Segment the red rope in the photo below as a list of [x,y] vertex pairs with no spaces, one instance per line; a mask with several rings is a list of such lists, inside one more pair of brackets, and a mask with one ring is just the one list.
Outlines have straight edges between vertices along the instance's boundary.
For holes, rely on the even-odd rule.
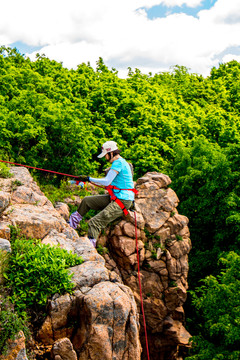
[[148,360],[150,360],[150,357],[148,345],[147,330],[145,318],[143,302],[142,291],[141,283],[140,268],[140,261],[138,247],[137,229],[137,222],[136,213],[134,210],[135,220],[135,228],[136,246],[137,255],[138,269],[138,277],[140,294],[141,304],[142,313],[143,317],[144,329],[145,333],[146,345],[147,356]]
[[0,162],[7,163],[19,166],[30,168],[34,169],[48,172],[52,173],[66,176],[71,177],[78,178],[78,176],[62,173],[50,170],[48,170],[40,168],[30,166],[16,163],[8,161],[0,160]]

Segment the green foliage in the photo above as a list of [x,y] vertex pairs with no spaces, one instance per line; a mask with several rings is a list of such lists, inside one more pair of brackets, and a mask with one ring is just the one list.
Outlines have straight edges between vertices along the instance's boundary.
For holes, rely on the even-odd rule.
[[7,351],[8,347],[7,342],[7,340],[12,339],[16,338],[15,337],[21,330],[24,331],[25,335],[29,335],[29,330],[26,324],[27,320],[26,316],[22,317],[19,317],[17,313],[14,312],[12,305],[8,299],[4,299],[0,304],[1,308],[0,313],[0,353],[4,355]]
[[146,293],[147,298],[148,297],[152,297],[153,296],[152,293],[148,292],[150,293]]
[[144,243],[144,248],[148,250],[149,248],[149,243],[147,242]]
[[88,223],[84,217],[79,224],[77,230],[77,231],[79,235],[79,236],[83,236],[87,234],[88,232]]
[[18,186],[24,185],[18,180],[14,180],[11,185],[12,191],[16,190]]
[[1,162],[0,163],[0,178],[11,178],[13,176],[10,171],[9,167],[5,164]]
[[171,287],[177,288],[175,287],[177,287],[177,283],[175,281],[171,280],[171,282],[170,280],[168,286]]
[[159,243],[155,243],[153,244],[154,248],[158,249],[156,248],[161,248],[161,250],[163,246]]
[[8,265],[10,254],[8,252],[1,250],[0,251],[0,283],[4,273],[8,267]]
[[[150,76],[143,75],[137,68],[134,72],[130,69],[128,79],[119,79],[116,72],[109,70],[100,58],[95,72],[89,65],[80,64],[76,70],[69,70],[43,56],[38,55],[36,61],[26,59],[14,50],[2,47],[0,53],[0,114],[1,136],[0,153],[16,161],[47,169],[73,174],[83,173],[92,174],[98,169],[102,172],[103,165],[96,157],[103,142],[110,138],[116,140],[123,151],[122,154],[134,164],[136,178],[148,171],[169,171],[176,154],[176,141],[188,142],[201,134],[205,137],[224,146],[229,143],[238,143],[240,123],[236,111],[238,111],[238,92],[239,80],[234,75],[239,73],[239,64],[233,61],[227,66],[222,65],[219,70],[213,69],[211,76],[206,79],[195,74],[189,74],[187,69],[177,65],[171,73],[167,72]],[[36,176],[47,179],[50,175],[39,171]]]
[[90,194],[91,193],[84,188],[83,189],[79,186],[69,185],[66,181],[62,180],[58,186],[51,184],[40,184],[41,189],[51,202],[54,204],[57,202],[62,201],[67,198],[73,198],[74,195],[78,196],[82,198]]
[[211,275],[202,280],[203,284],[202,286],[191,292],[193,304],[197,311],[199,318],[204,318],[199,324],[199,335],[193,337],[193,355],[187,358],[188,360],[199,359],[239,359],[240,355],[240,265],[240,256],[234,252],[230,252],[219,259],[222,266],[220,273],[217,277]]
[[83,263],[83,260],[72,253],[58,247],[52,247],[48,245],[41,244],[41,240],[31,239],[27,239],[23,236],[19,236],[16,230],[12,232],[12,238],[16,237],[12,244],[12,252],[9,261],[9,265],[7,270],[4,275],[7,281],[6,285],[10,287],[12,292],[11,296],[11,300],[14,304],[16,310],[20,313],[28,308],[33,308],[35,309],[42,308],[47,304],[47,299],[56,293],[62,294],[66,292],[71,293],[74,286],[71,282],[71,277],[67,268]]
[[90,209],[87,214],[84,216],[83,217],[78,226],[76,230],[78,232],[79,236],[83,236],[87,234],[88,232],[88,220],[94,216],[96,215],[97,211]]
[[154,239],[155,236],[153,235],[155,234],[151,234],[148,229],[144,228],[145,236],[146,234],[147,239]]
[[102,245],[98,245],[97,248],[98,253],[101,255],[103,255],[109,253],[109,251],[107,247],[103,247]]
[[151,258],[155,260],[157,259],[157,253],[155,249],[151,251]]
[[[191,288],[198,286],[199,280],[211,274],[216,278],[217,270],[216,261],[222,252],[234,251],[239,254],[240,236],[240,116],[240,62],[232,61],[212,69],[210,76],[205,78],[196,74],[192,74],[183,66],[176,66],[169,71],[153,75],[144,75],[137,69],[130,69],[127,79],[120,79],[114,69],[109,70],[100,57],[95,71],[89,64],[80,64],[76,70],[68,70],[58,63],[38,54],[35,62],[26,58],[13,49],[1,47],[0,52],[0,127],[1,131],[0,158],[65,173],[74,174],[96,175],[103,173],[105,162],[97,158],[102,143],[110,138],[117,141],[124,157],[134,165],[135,179],[141,176],[148,171],[156,171],[169,174],[172,180],[171,186],[176,192],[180,200],[179,213],[188,216],[191,238],[193,246],[190,255],[189,283]],[[74,194],[75,190],[61,183],[62,177],[42,172],[32,172],[39,178],[45,192],[54,203]],[[87,231],[87,222],[82,222],[78,230],[81,235]],[[58,186],[58,190],[45,185],[50,183]],[[149,239],[154,240],[154,234],[146,233]],[[191,314],[193,323],[196,314]]]
[[182,241],[183,240],[182,236],[181,236],[177,234],[176,237],[177,241]]
[[215,260],[221,252],[230,250],[239,251],[240,231],[240,187],[239,156],[237,152],[238,145],[230,145],[225,148],[220,148],[220,146],[211,142],[204,137],[200,136],[192,141],[189,147],[183,146],[180,142],[177,146],[178,150],[172,175],[175,179],[174,186],[181,200],[179,207],[179,211],[189,217],[190,221],[191,238],[193,242],[194,246],[191,253],[190,262],[192,266],[192,270],[190,274],[190,280],[194,285],[199,279],[199,274],[203,277],[213,272],[216,267]]

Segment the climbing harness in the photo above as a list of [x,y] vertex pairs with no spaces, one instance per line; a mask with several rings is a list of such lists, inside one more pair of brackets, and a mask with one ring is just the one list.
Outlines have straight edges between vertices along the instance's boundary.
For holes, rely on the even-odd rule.
[[135,188],[129,189],[120,189],[115,186],[111,185],[107,185],[109,186],[105,186],[105,188],[108,192],[110,196],[111,200],[115,201],[120,207],[122,210],[124,214],[124,215],[128,215],[129,213],[125,206],[124,205],[119,198],[117,198],[113,191],[114,190],[124,190],[133,191],[136,195],[138,192]]

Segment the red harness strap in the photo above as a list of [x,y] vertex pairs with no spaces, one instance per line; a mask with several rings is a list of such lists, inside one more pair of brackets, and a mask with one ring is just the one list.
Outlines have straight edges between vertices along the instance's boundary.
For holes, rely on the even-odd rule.
[[136,195],[138,192],[137,190],[133,188],[134,189],[120,189],[115,186],[111,185],[107,185],[109,186],[105,186],[105,188],[108,192],[110,196],[111,200],[115,201],[120,207],[122,210],[124,214],[124,215],[128,215],[128,211],[120,199],[117,198],[113,191],[113,189],[118,190],[124,190],[133,191]]

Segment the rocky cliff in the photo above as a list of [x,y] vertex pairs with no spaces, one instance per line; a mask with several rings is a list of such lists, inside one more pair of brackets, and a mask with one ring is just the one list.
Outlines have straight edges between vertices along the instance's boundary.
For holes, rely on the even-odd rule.
[[[188,254],[191,248],[191,244],[187,217],[178,214],[177,207],[179,200],[175,192],[169,186],[171,182],[170,178],[163,174],[149,172],[143,177],[138,179],[136,186],[138,192],[135,203],[136,212],[138,245],[141,269],[141,278],[144,308],[147,326],[149,347],[152,360],[180,359],[185,350],[188,346],[190,335],[184,327],[184,313],[183,306],[187,296]],[[129,286],[134,294],[140,316],[141,328],[140,336],[143,349],[142,359],[146,359],[146,355],[142,316],[140,308],[140,301],[137,268],[137,261],[135,235],[135,214],[130,212],[130,216],[119,221],[113,228],[109,228],[106,236],[102,237],[99,242],[110,250],[104,256],[107,268],[116,272],[125,285]]]
[[[109,227],[99,240],[100,255],[92,246],[86,237],[79,237],[76,231],[69,227],[65,219],[69,216],[66,204],[55,208],[39,189],[26,168],[12,167],[11,171],[14,176],[8,179],[0,179],[0,211],[1,215],[0,236],[3,246],[10,246],[10,234],[9,225],[17,225],[27,237],[40,238],[44,244],[58,245],[83,257],[84,263],[69,269],[73,274],[72,280],[75,285],[74,295],[66,294],[62,296],[56,295],[49,301],[46,318],[40,328],[36,329],[33,346],[38,359],[70,360],[105,359],[146,359],[145,342],[142,325],[142,315],[140,309],[139,287],[137,277],[137,261],[134,220],[134,213],[117,221]],[[168,187],[172,181],[165,174],[149,173],[138,180],[136,186],[139,192],[136,201],[136,209],[138,244],[141,266],[141,277],[151,359],[181,359],[181,351],[188,345],[189,335],[184,327],[184,316],[183,305],[186,299],[188,264],[188,254],[191,248],[187,218],[178,214],[176,208],[179,201],[174,191]],[[6,359],[15,359],[10,353]]]

